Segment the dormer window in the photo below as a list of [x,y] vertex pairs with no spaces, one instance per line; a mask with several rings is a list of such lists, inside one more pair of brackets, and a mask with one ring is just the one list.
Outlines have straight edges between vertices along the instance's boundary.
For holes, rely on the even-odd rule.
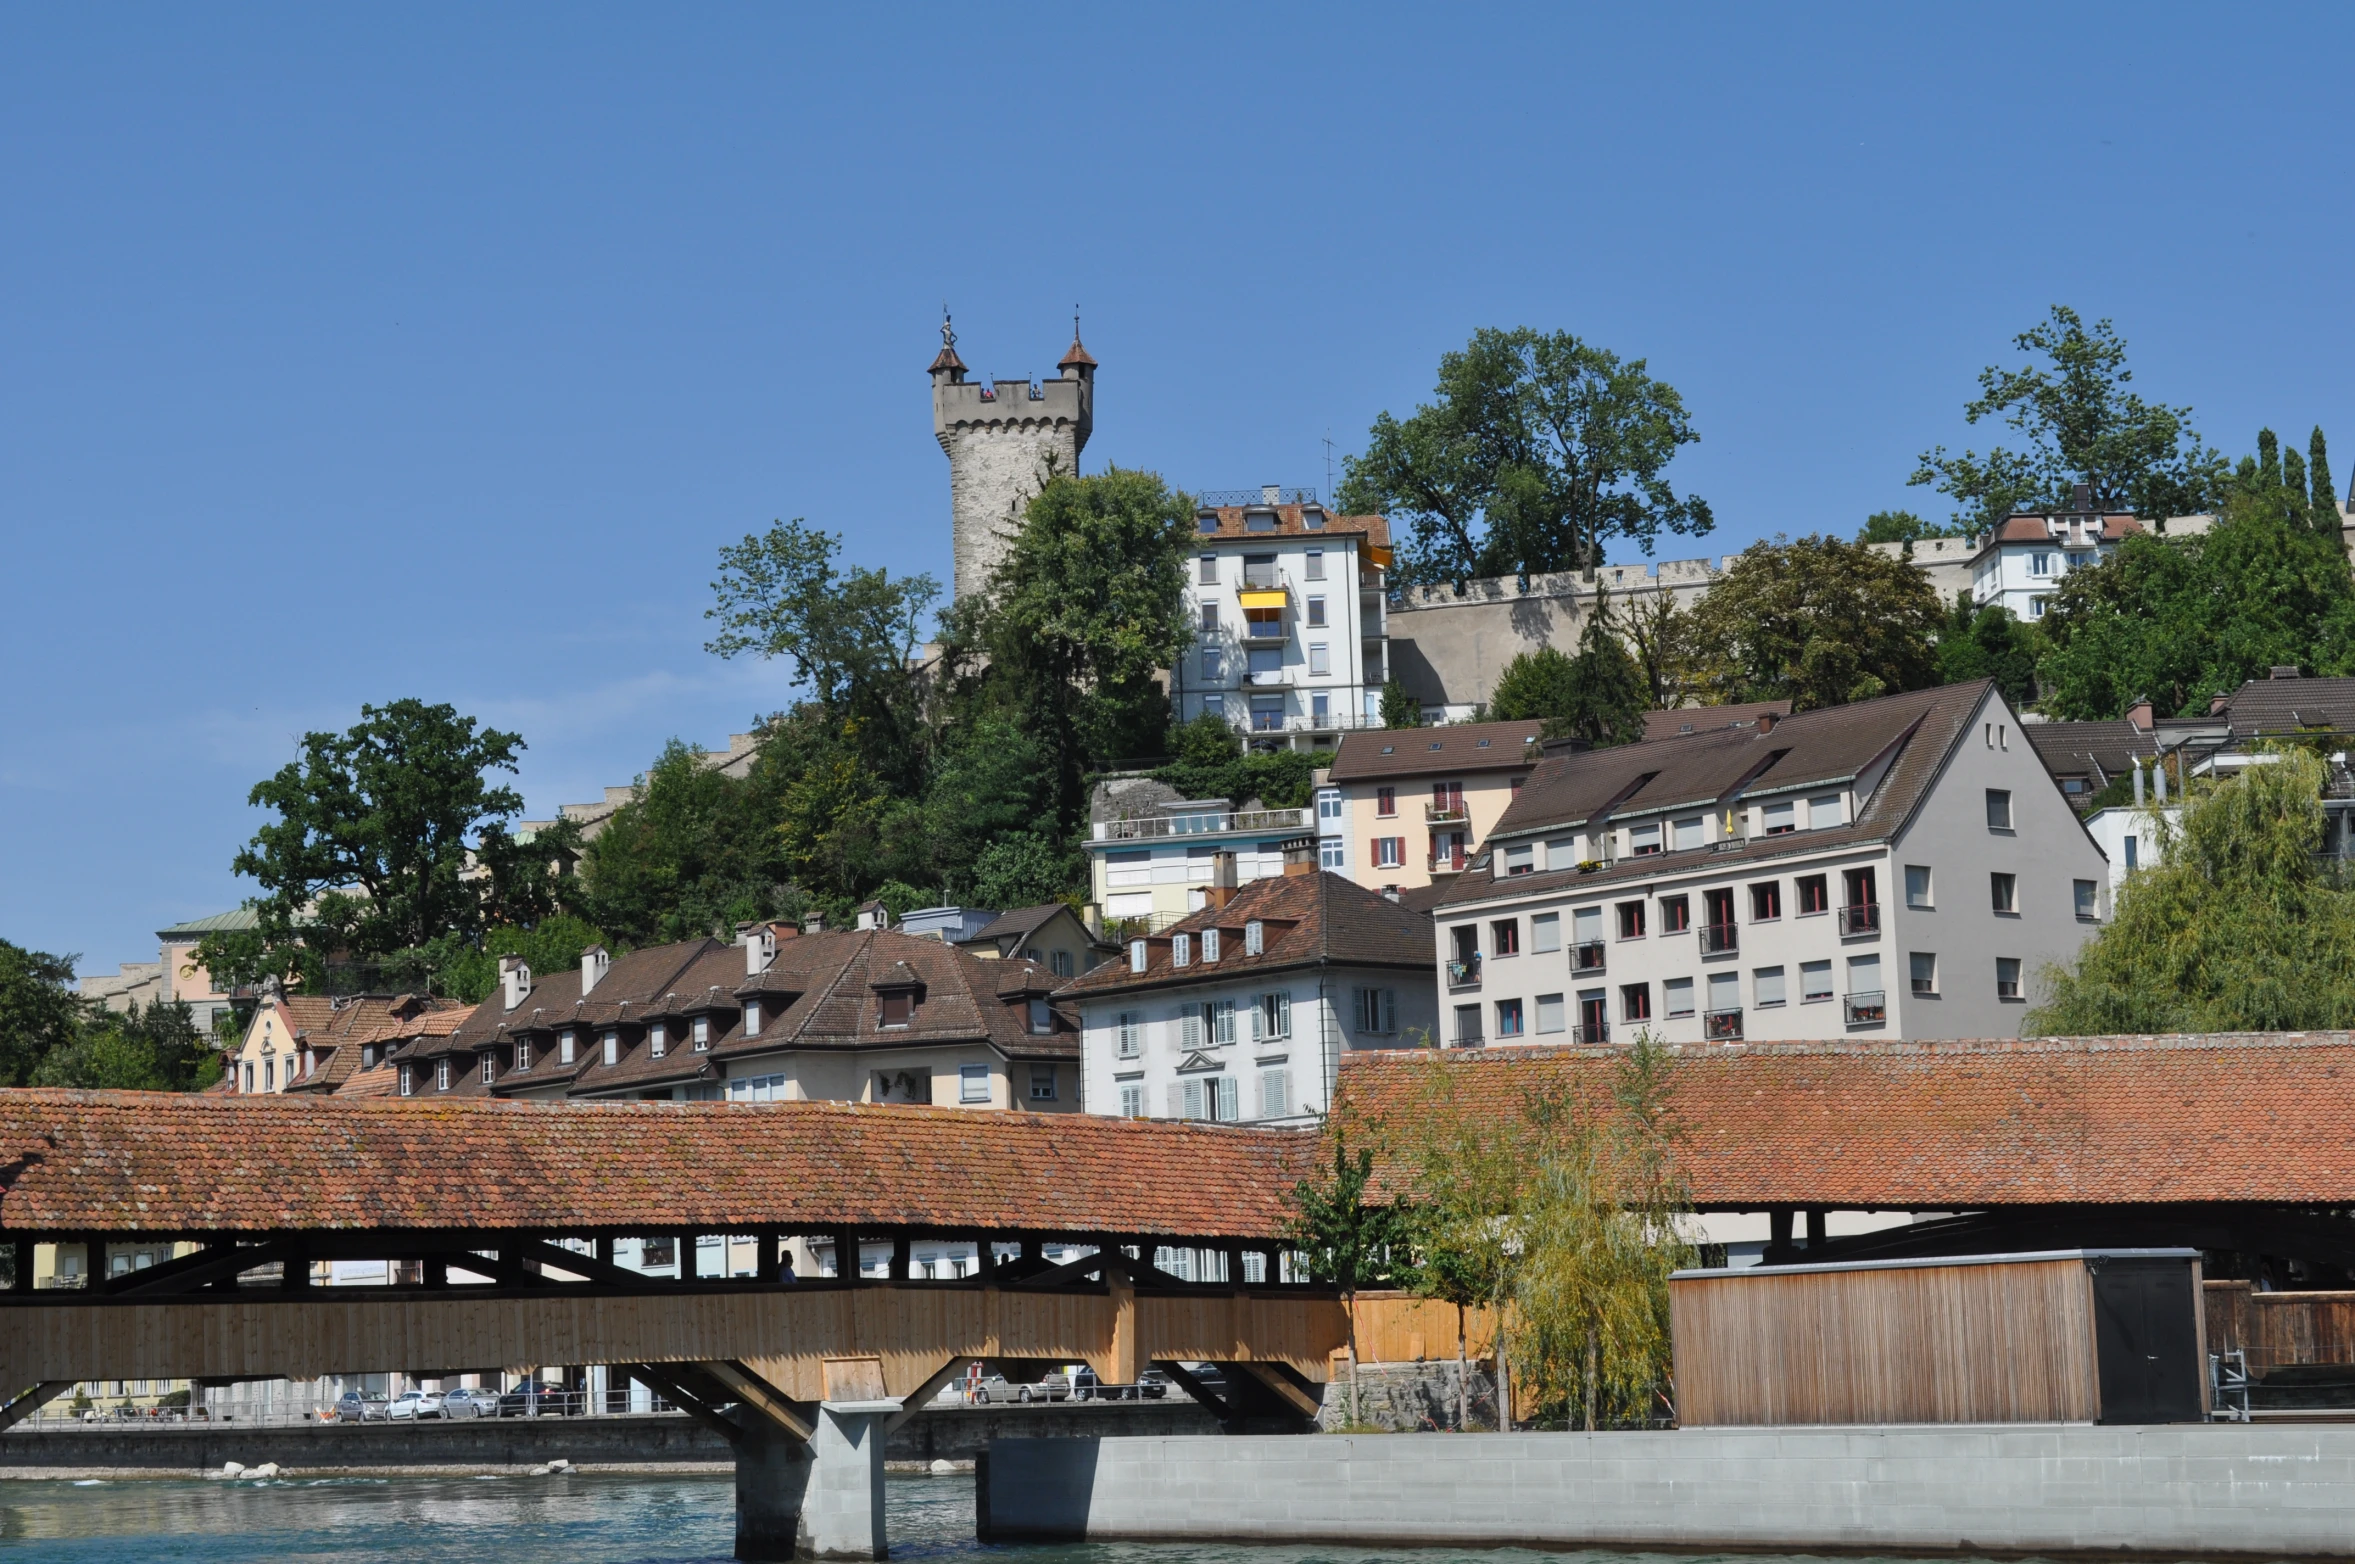
[[481,1058],[481,1082],[486,1086],[496,1084],[495,1051],[486,1049]]
[[567,1028],[559,1034],[559,1059],[561,1064],[569,1066],[575,1062],[576,1052],[576,1032]]
[[1254,956],[1263,954],[1265,949],[1264,932],[1264,925],[1259,919],[1248,920],[1245,926],[1245,954]]
[[648,1036],[650,1057],[663,1058],[667,1051],[667,1024],[657,1021],[650,1026]]
[[1247,532],[1260,533],[1275,532],[1278,528],[1279,522],[1276,514],[1273,510],[1253,509],[1245,511],[1245,527]]
[[1216,534],[1220,529],[1220,519],[1216,511],[1206,511],[1198,515],[1197,520],[1198,533],[1208,535]]
[[1053,1031],[1053,1018],[1051,1004],[1047,999],[1033,998],[1028,1005],[1029,1030],[1034,1035],[1046,1035]]
[[527,1039],[519,1039],[516,1045],[516,1063],[515,1067],[518,1072],[527,1071],[531,1068],[534,1052],[532,1043]]
[[1318,506],[1308,505],[1301,508],[1301,516],[1304,529],[1314,531],[1321,530],[1325,527],[1326,513]]
[[363,1045],[361,1053],[361,1066],[363,1070],[375,1067],[377,1057],[374,1045]]
[[302,1054],[302,1076],[307,1079],[315,1072],[315,1052],[307,1047]]
[[400,1067],[398,1087],[399,1095],[406,1097],[414,1094],[414,1080],[411,1066],[405,1064]]
[[448,1092],[452,1083],[452,1071],[450,1058],[445,1055],[437,1063],[437,1090]]
[[691,1024],[693,1046],[696,1051],[707,1051],[710,1045],[711,1035],[711,1022],[709,1016],[698,1016],[693,1018]]
[[617,1030],[607,1030],[603,1035],[602,1042],[604,1064],[609,1067],[618,1065],[620,1049],[619,1035]]
[[746,1036],[754,1036],[759,1033],[762,1023],[762,1007],[760,1001],[756,999],[747,1001],[743,1014],[743,1028]]
[[1190,934],[1177,934],[1172,937],[1172,966],[1181,968],[1190,966],[1192,957],[1192,939]]
[[1217,962],[1220,958],[1221,935],[1219,930],[1215,928],[1204,929],[1202,936],[1202,960],[1207,963]]
[[879,997],[879,1025],[884,1028],[905,1028],[912,1024],[915,996],[911,990],[898,990],[882,993]]
[[1148,945],[1144,939],[1131,940],[1129,950],[1131,973],[1142,973],[1147,970],[1148,958]]

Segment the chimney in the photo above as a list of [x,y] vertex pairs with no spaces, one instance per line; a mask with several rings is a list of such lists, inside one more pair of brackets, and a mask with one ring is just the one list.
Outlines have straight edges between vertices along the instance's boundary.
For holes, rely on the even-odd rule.
[[2217,693],[2211,697],[2210,705],[2207,714],[2211,716],[2223,714],[2226,710],[2230,701],[2230,695],[2225,693]]
[[585,998],[592,992],[611,965],[611,956],[601,944],[590,947],[583,952],[580,960],[581,980],[581,995]]
[[766,971],[773,962],[776,954],[776,934],[768,926],[756,923],[739,924],[739,943],[744,947],[747,977],[757,976]]
[[2275,680],[2296,679],[2301,677],[2300,669],[2295,666],[2275,665],[2270,668],[2269,678]]
[[1237,855],[1231,851],[1222,851],[1212,854],[1212,888],[1222,888],[1231,893],[1238,885]]
[[807,934],[816,934],[825,931],[825,924],[823,913],[814,913],[805,914],[802,926],[802,931]]
[[1280,503],[1281,485],[1268,484],[1261,487],[1263,505],[1274,506]]
[[1223,910],[1233,899],[1236,894],[1236,888],[1230,885],[1214,885],[1205,889],[1205,906],[1210,909]]
[[532,991],[532,978],[530,969],[520,956],[507,955],[500,958],[499,967],[504,1009],[511,1011],[517,1008]]
[[1397,885],[1385,885],[1380,893],[1384,899],[1393,903],[1402,903],[1403,899]]
[[1761,712],[1756,721],[1758,735],[1763,736],[1771,734],[1775,727],[1778,720],[1778,714],[1772,711]]
[[2146,696],[2139,698],[2126,709],[2125,719],[2137,729],[2148,732],[2153,730],[2155,718],[2153,705],[2150,699]]

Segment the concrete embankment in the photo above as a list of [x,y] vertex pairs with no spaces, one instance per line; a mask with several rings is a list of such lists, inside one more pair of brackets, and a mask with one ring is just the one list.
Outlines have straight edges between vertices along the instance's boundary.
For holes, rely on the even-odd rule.
[[1404,1546],[1510,1545],[1691,1551],[1809,1551],[2355,1557],[2355,1428],[2218,1425],[2135,1427],[2062,1425],[1704,1430],[1608,1433],[994,1440],[981,1466],[980,1519],[984,1541],[1145,1539]]
[[[523,1471],[561,1457],[585,1469],[731,1470],[732,1449],[721,1437],[681,1415],[653,1415],[272,1426],[92,1423],[13,1430],[0,1437],[0,1477],[84,1473],[184,1475],[235,1461],[250,1467],[274,1462],[291,1473]],[[969,1461],[994,1439],[1020,1436],[1039,1441],[1119,1435],[1195,1434],[1215,1431],[1215,1419],[1190,1399],[1159,1402],[926,1409],[893,1432],[885,1449],[892,1462]]]

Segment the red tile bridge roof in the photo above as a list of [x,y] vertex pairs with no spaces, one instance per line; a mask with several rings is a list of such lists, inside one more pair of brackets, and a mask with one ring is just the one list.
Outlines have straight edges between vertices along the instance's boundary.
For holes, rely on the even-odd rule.
[[839,1228],[1140,1235],[1207,1241],[1278,1238],[1286,1227],[1285,1197],[1311,1165],[1316,1141],[1299,1132],[1060,1115],[815,1102],[554,1104],[18,1090],[0,1092],[0,1233],[134,1232],[187,1235],[380,1230],[745,1231]]

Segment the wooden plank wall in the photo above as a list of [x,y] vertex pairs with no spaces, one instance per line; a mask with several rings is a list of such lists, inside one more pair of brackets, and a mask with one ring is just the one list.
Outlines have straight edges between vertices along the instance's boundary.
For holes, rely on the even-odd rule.
[[2210,1281],[2204,1287],[2208,1348],[2212,1353],[2241,1348],[2253,1373],[2275,1367],[2306,1364],[2355,1364],[2355,1291],[2257,1292],[2247,1281]]
[[[1355,1300],[1356,1336],[1361,1363],[1453,1361],[1457,1353],[1459,1320],[1456,1305],[1403,1293],[1360,1293]],[[1492,1310],[1473,1306],[1462,1311],[1465,1349],[1469,1358],[1478,1362],[1494,1355],[1496,1329]]]
[[1763,1275],[1739,1271],[1671,1282],[1671,1312],[1679,1419],[1688,1426],[2092,1420],[2100,1415],[2089,1278],[2082,1260]]
[[[318,1292],[298,1298],[205,1297],[149,1303],[0,1307],[0,1383],[130,1378],[289,1377],[396,1371],[425,1375],[562,1364],[746,1361],[794,1399],[820,1399],[826,1357],[878,1356],[891,1394],[909,1394],[951,1357],[1004,1357],[1091,1363],[1103,1374],[1114,1368],[1120,1302],[1103,1294],[876,1286],[852,1288],[613,1296],[468,1297],[462,1288],[435,1298],[338,1298]],[[1340,1304],[1329,1297],[1136,1297],[1132,1315],[1138,1360],[1283,1361],[1319,1382],[1345,1337]]]

